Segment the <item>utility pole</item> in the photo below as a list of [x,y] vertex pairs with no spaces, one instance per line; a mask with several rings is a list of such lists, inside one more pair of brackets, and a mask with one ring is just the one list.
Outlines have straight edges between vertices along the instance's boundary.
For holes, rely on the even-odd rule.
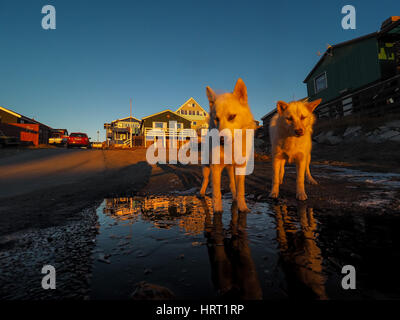
[[97,131],[97,142],[100,142],[99,135],[99,131]]
[[130,99],[130,148],[132,148],[132,99]]

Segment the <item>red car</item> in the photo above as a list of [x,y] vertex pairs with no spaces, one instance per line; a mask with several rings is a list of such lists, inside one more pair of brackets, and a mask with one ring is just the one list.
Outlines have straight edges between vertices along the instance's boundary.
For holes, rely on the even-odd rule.
[[67,139],[67,146],[68,148],[75,147],[84,147],[91,148],[91,144],[87,135],[87,134],[77,132],[79,133],[71,133]]

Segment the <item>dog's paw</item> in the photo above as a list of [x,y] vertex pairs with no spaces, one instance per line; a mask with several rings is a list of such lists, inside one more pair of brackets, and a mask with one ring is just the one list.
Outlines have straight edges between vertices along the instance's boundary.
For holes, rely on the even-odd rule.
[[307,200],[307,196],[305,192],[303,191],[298,191],[296,194],[296,199],[297,199],[302,201]]
[[246,202],[243,200],[241,201],[237,201],[237,206],[239,211],[242,212],[248,212],[250,211],[247,206]]
[[308,178],[306,179],[309,184],[314,185],[318,185],[318,182],[313,178]]
[[278,198],[279,194],[279,192],[275,191],[271,191],[269,195],[269,198],[273,198],[274,199]]

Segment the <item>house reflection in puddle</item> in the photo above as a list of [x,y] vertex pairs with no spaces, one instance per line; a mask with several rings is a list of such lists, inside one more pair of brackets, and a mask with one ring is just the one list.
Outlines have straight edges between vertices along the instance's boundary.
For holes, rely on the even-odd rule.
[[[247,213],[239,213],[235,202],[231,209],[232,214],[229,232],[231,236],[227,238],[222,221],[222,213],[216,213],[212,218],[208,209],[206,209],[205,230],[205,236],[207,240],[209,258],[211,266],[212,280],[220,296],[228,298],[235,298],[257,300],[262,298],[262,291],[254,262],[252,258],[247,235]],[[208,208],[207,204],[204,208]]]
[[132,198],[128,197],[123,197],[119,198],[111,198],[105,199],[105,206],[103,210],[105,214],[117,219],[121,221],[130,220],[137,218],[141,211],[139,206],[137,206],[137,201]]
[[129,221],[134,222],[139,219],[150,222],[157,228],[168,229],[174,226],[179,226],[187,235],[197,235],[202,233],[204,229],[205,210],[210,210],[211,206],[211,199],[207,198],[203,201],[195,196],[180,196],[176,197],[164,196],[150,196],[148,197],[122,198],[114,198],[106,199],[105,204],[104,213],[120,221]]
[[327,299],[325,288],[325,283],[326,279],[323,273],[321,249],[317,246],[317,223],[314,217],[313,209],[307,207],[306,203],[300,203],[297,208],[297,217],[293,217],[293,212],[288,212],[287,205],[276,205],[272,208],[276,215],[277,231],[277,238],[284,263],[289,269],[287,274],[294,274],[297,280],[310,289],[320,299]]

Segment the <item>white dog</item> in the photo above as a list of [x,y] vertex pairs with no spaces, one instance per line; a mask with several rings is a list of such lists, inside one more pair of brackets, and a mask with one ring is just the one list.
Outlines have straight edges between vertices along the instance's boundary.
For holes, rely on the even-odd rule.
[[[242,130],[242,154],[246,147],[246,129],[255,129],[255,124],[254,119],[248,104],[247,93],[247,89],[242,79],[239,78],[232,93],[226,93],[218,95],[209,87],[205,88],[209,100],[210,110],[209,129],[217,128],[220,132],[225,129],[229,129],[233,140],[235,129]],[[222,212],[221,189],[221,173],[226,166],[228,172],[233,200],[237,202],[238,209],[243,212],[248,210],[245,199],[245,175],[240,175],[236,174],[236,167],[245,167],[246,163],[239,165],[232,159],[231,164],[224,164],[224,147],[219,145],[220,159],[220,164],[212,164],[209,166],[203,166],[203,181],[200,193],[204,197],[209,180],[210,170],[212,175],[213,207],[215,212]],[[234,140],[231,145],[235,145]]]

